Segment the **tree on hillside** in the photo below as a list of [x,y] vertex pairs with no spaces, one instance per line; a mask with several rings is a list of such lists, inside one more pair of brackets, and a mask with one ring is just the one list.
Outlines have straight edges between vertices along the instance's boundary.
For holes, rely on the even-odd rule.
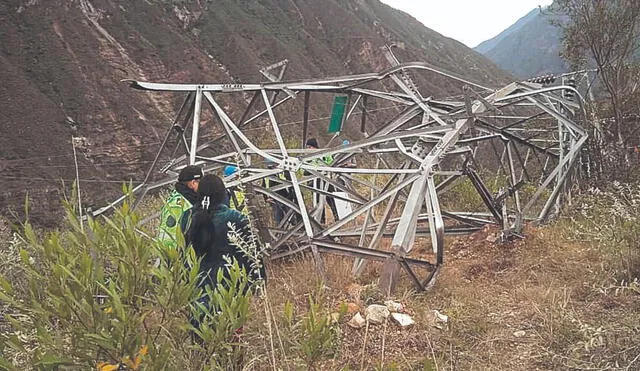
[[632,145],[637,145],[636,137],[640,125],[627,119],[628,114],[637,112],[637,99],[639,91],[639,73],[638,63],[635,58],[640,41],[640,1],[634,0],[555,0],[553,10],[568,17],[568,21],[560,25],[563,31],[563,50],[562,55],[574,69],[579,69],[588,64],[595,64],[598,69],[600,80],[608,95],[608,107],[613,118],[612,125],[605,126],[605,141],[615,145],[618,151],[617,158],[628,164],[629,158],[627,149]]

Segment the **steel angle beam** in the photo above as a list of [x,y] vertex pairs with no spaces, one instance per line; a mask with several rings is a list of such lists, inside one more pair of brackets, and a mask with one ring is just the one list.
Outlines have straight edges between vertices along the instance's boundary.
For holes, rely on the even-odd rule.
[[330,252],[344,255],[357,256],[380,261],[383,261],[390,258],[406,262],[410,265],[430,269],[434,269],[435,265],[429,261],[418,259],[400,256],[393,252],[389,251],[369,249],[354,246],[346,244],[343,244],[322,239],[312,239],[310,242],[322,249],[332,251]]
[[[134,193],[142,196],[151,191],[174,182],[179,169],[189,163],[201,164],[211,172],[218,173],[223,165],[233,164],[241,168],[240,177],[224,180],[228,186],[245,186],[253,189],[250,209],[258,207],[257,198],[267,195],[287,209],[285,220],[277,224],[267,216],[258,221],[271,240],[275,257],[311,250],[321,270],[322,261],[317,252],[332,252],[354,257],[353,273],[361,271],[367,259],[384,261],[385,268],[380,284],[388,291],[402,271],[422,291],[433,281],[443,261],[445,235],[472,232],[487,225],[501,225],[503,229],[519,229],[522,221],[546,219],[564,192],[585,137],[581,96],[575,93],[577,102],[567,102],[561,94],[567,87],[541,87],[531,84],[511,83],[500,89],[490,88],[422,62],[402,63],[394,58],[392,67],[379,72],[290,81],[283,80],[286,60],[269,66],[261,71],[269,81],[249,84],[170,84],[130,81],[131,86],[140,90],[180,93],[187,96],[175,120],[180,123],[182,153],[174,152],[161,172],[151,168]],[[350,144],[312,150],[303,148],[308,137],[326,124],[328,112],[319,111],[337,94],[353,97],[346,115],[360,123],[360,130],[351,133]],[[473,86],[474,90],[463,89],[463,99],[430,98],[416,82],[419,74],[446,78],[454,87]],[[470,179],[474,191],[484,205],[477,210],[452,202],[461,179]],[[433,262],[417,264],[412,257],[417,237],[428,239],[434,258]],[[321,221],[322,210],[332,202],[342,205],[341,215]],[[268,190],[259,186],[265,178],[283,183]],[[201,117],[212,117],[217,125],[200,126]],[[532,196],[521,191],[525,185],[537,187]],[[488,169],[499,169],[497,174],[485,181]],[[165,159],[159,153],[154,160],[154,169]],[[289,188],[291,197],[283,197],[277,192]],[[495,189],[498,179],[506,179],[503,188]],[[265,131],[273,140],[265,149]],[[388,243],[393,246],[393,251],[380,250]],[[426,278],[416,272],[421,269],[429,271]],[[322,163],[330,155],[336,160],[332,163]],[[310,201],[317,196],[322,201],[316,205]],[[304,101],[294,99],[304,93]],[[281,123],[282,116],[291,122]]]

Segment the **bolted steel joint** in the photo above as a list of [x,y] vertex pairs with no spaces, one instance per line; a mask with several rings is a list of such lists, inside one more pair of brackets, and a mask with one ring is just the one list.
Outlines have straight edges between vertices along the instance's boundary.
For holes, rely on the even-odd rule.
[[285,157],[284,158],[282,162],[282,168],[287,171],[294,171],[294,172],[298,171],[301,165],[301,162],[299,158],[295,157],[287,157],[289,156]]

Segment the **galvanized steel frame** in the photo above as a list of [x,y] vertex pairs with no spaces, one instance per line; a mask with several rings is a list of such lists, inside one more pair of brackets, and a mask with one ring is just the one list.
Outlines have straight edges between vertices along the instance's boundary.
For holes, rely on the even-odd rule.
[[[186,97],[144,181],[133,189],[139,200],[149,191],[174,183],[180,168],[188,164],[203,164],[206,171],[215,171],[230,163],[241,169],[239,178],[226,179],[228,187],[251,183],[256,193],[270,197],[290,209],[289,217],[278,226],[269,227],[270,244],[277,248],[272,259],[311,248],[321,268],[320,251],[355,257],[353,272],[362,272],[365,259],[385,261],[380,284],[387,293],[394,289],[399,269],[404,269],[419,290],[427,289],[444,261],[445,234],[473,233],[487,225],[497,225],[504,238],[520,234],[526,220],[543,222],[553,214],[552,207],[558,205],[587,136],[582,96],[571,86],[544,87],[530,82],[516,82],[499,89],[492,89],[465,80],[420,62],[397,65],[383,72],[290,82],[275,81],[282,77],[263,72],[272,81],[258,84],[177,84],[130,81],[131,87],[146,91],[184,93]],[[318,150],[288,148],[277,115],[282,109],[296,110],[287,103],[296,102],[300,93],[304,93],[300,138],[302,144],[308,137],[312,100],[320,96],[343,94],[351,96],[348,116],[360,107],[359,134],[349,145],[332,146]],[[461,100],[435,100],[423,97],[409,75],[424,72],[450,78],[452,84],[463,84]],[[471,182],[485,210],[452,210],[453,203],[439,200],[464,180]],[[347,194],[353,211],[339,220],[322,224],[319,217],[328,197],[346,199],[329,192],[326,184]],[[184,149],[184,155],[173,157],[160,171],[165,178],[150,182],[171,134],[178,132],[178,146]],[[243,129],[257,120],[267,121],[264,130],[272,135],[277,148],[261,148]],[[208,105],[220,127],[219,134],[212,140],[202,143],[201,120],[203,107]],[[254,93],[240,119],[235,122],[222,102],[230,93],[238,104],[245,93]],[[257,183],[267,177],[281,182],[280,188],[293,187],[295,199],[287,199],[276,193],[278,188],[266,189]],[[431,246],[429,261],[412,257],[416,238],[429,238]],[[379,116],[366,108],[373,101],[397,111],[394,117],[383,117],[385,121],[368,123]],[[492,168],[496,171],[495,182],[504,174],[507,182],[497,191],[481,178]],[[331,155],[338,160],[332,165],[318,166],[315,160]],[[306,193],[320,194],[320,203],[314,206],[304,199]],[[342,167],[352,157],[364,165],[356,168]],[[391,238],[391,249],[380,249],[381,240]],[[97,215],[119,203],[122,198],[93,213]],[[233,150],[221,154],[221,143],[225,143]],[[354,119],[346,117],[346,126],[355,126]],[[575,101],[564,97],[569,90],[575,95]],[[421,279],[417,269],[426,269],[426,277]],[[265,161],[275,162],[276,168],[268,169]],[[491,147],[497,158],[487,159]],[[377,128],[372,134],[366,131],[366,126]],[[289,181],[278,178],[287,172]],[[383,176],[385,185],[376,184]],[[286,63],[273,66],[285,69]],[[325,184],[324,190],[314,184]]]

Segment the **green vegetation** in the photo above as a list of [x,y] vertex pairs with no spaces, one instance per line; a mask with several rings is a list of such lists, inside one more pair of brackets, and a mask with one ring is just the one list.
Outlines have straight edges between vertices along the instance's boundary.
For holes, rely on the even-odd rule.
[[[355,329],[346,325],[355,308],[362,313],[367,304],[384,300],[372,291],[381,266],[372,262],[357,280],[349,275],[352,259],[324,255],[327,280],[323,281],[311,259],[301,258],[270,263],[268,283],[254,299],[240,294],[247,277],[236,265],[223,289],[207,293],[221,311],[211,312],[193,302],[202,294],[195,286],[197,260],[185,258],[195,266],[188,270],[176,251],[165,251],[133,228],[142,218],[126,204],[108,219],[90,220],[81,228],[72,207],[67,205],[67,225],[59,232],[43,233],[26,223],[2,245],[1,274],[2,278],[2,367],[9,369],[111,369],[119,364],[131,369],[407,369],[423,370],[492,369],[500,370],[637,368],[640,354],[640,248],[638,244],[640,188],[616,183],[608,190],[593,190],[572,200],[579,211],[547,227],[526,227],[525,239],[506,244],[487,243],[486,231],[448,241],[445,265],[432,291],[417,295],[406,276],[400,282],[397,298],[417,323],[409,329],[399,329],[392,323]],[[449,316],[448,324],[433,323],[433,309]],[[207,322],[195,332],[189,321],[193,313]],[[193,341],[196,333],[205,341]],[[234,333],[242,325],[242,333]]]
[[321,314],[321,307],[319,303],[314,302],[313,298],[309,297],[309,308],[306,316],[302,319],[301,334],[301,340],[299,346],[300,351],[308,367],[314,370],[317,361],[324,357],[334,355],[338,348],[339,343],[338,334],[338,327],[332,325],[330,316]]
[[596,188],[590,189],[577,206],[577,213],[561,223],[564,227],[563,232],[563,238],[578,243],[584,243],[603,250],[609,256],[614,259],[614,264],[611,268],[612,277],[621,284],[630,284],[640,276],[640,214],[637,210],[640,206],[640,187],[614,182],[611,186],[603,190]]
[[[235,331],[247,321],[250,295],[242,290],[247,284],[247,274],[234,262],[230,268],[230,278],[217,277],[221,283],[216,289],[203,292],[197,286],[199,264],[191,250],[184,257],[176,250],[166,249],[135,227],[140,223],[140,215],[130,210],[128,201],[109,218],[88,220],[85,226],[81,224],[71,204],[66,204],[66,230],[41,235],[26,221],[7,247],[8,256],[15,254],[21,258],[2,270],[0,298],[8,306],[4,312],[10,328],[0,338],[3,355],[0,361],[3,368],[14,369],[29,365],[41,369],[73,368],[84,369],[97,367],[103,371],[123,367],[129,369],[172,369],[229,368],[237,363],[240,351],[231,341]],[[196,300],[205,296],[219,311],[211,312]],[[189,317],[201,318],[198,330],[190,324]],[[195,336],[202,338],[202,342],[191,342]]]
[[603,91],[602,99],[591,104],[590,115],[600,118],[589,129],[590,142],[587,148],[592,163],[597,166],[595,175],[601,180],[622,179],[626,181],[637,180],[637,159],[633,150],[640,145],[637,134],[640,123],[636,115],[639,96],[638,88],[640,63],[637,57],[637,52],[640,45],[640,3],[634,0],[603,1],[593,0],[576,1],[572,0],[556,0],[552,6],[553,11],[569,18],[566,22],[557,22],[562,31],[562,47],[561,54],[573,70],[578,70],[592,66],[598,69],[598,81]]

